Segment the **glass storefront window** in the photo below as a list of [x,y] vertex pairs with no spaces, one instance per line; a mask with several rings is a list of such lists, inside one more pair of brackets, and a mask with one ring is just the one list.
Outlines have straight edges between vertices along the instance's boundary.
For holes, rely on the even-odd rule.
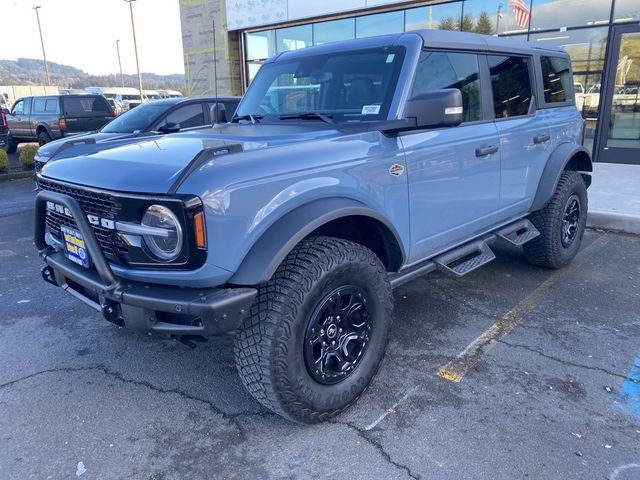
[[640,1],[636,0],[616,0],[615,4],[614,17],[614,22],[623,22],[636,20],[636,21],[640,19]]
[[400,10],[401,11],[396,11],[359,17],[356,17],[356,38],[404,32],[404,11]]
[[315,45],[319,45],[332,42],[344,40],[353,39],[355,34],[355,20],[353,17],[348,19],[344,19],[317,23],[313,25],[313,36]]
[[526,32],[528,27],[529,19],[528,10],[529,0],[522,0],[521,7],[516,7],[515,4],[507,0],[464,0],[464,16],[462,22],[462,30],[491,35],[498,34],[509,34]]
[[276,52],[281,53],[285,51],[294,50],[307,47],[312,45],[312,24],[279,29],[276,30]]
[[604,61],[608,30],[607,26],[595,28],[574,30],[562,32],[558,31],[538,34],[531,34],[529,38],[531,42],[539,43],[542,45],[551,45],[563,47],[570,55],[574,72],[588,72],[602,70],[604,67]]
[[415,8],[406,10],[405,19],[405,31],[420,29],[459,30],[462,11],[462,2],[454,2],[456,3],[438,4]]
[[[531,19],[531,31],[588,25],[592,26],[605,25],[609,23],[612,2],[609,0],[533,0]],[[524,1],[528,4],[528,0]],[[636,4],[637,0],[633,0]]]
[[246,56],[247,60],[264,60],[276,54],[275,41],[275,34],[274,30],[266,30],[268,31],[253,32],[245,34],[246,50]]

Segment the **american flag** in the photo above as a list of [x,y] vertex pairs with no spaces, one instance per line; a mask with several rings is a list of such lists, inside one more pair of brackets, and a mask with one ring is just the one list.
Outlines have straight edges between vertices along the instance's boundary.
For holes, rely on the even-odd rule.
[[509,4],[512,8],[514,12],[515,16],[516,23],[519,27],[524,28],[528,26],[530,18],[529,10],[525,4],[523,0],[509,0]]

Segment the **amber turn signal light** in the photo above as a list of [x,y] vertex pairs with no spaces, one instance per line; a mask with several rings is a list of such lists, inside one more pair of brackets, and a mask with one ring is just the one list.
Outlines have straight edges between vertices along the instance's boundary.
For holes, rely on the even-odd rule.
[[206,248],[206,239],[204,221],[204,212],[199,212],[194,215],[194,229],[195,233],[196,245],[198,248],[202,249]]

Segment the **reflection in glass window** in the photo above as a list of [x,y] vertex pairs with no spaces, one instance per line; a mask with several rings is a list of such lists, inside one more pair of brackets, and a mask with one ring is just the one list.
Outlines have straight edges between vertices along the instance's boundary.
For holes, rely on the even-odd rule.
[[572,78],[569,60],[563,57],[541,56],[541,62],[543,81],[544,97],[546,103],[560,103],[571,99],[573,91]]
[[614,22],[622,22],[636,20],[640,19],[640,1],[636,0],[616,0],[615,4],[614,17]]
[[545,45],[562,46],[570,55],[574,72],[583,72],[599,70],[603,69],[608,27],[600,27],[598,28],[573,30],[565,32],[553,32],[530,35],[530,41]]
[[285,51],[301,49],[312,45],[312,26],[309,24],[300,26],[278,29],[276,31],[276,52],[281,53]]
[[455,2],[457,3],[439,4],[415,8],[406,10],[405,19],[405,31],[421,29],[459,30],[462,11],[462,2]]
[[384,13],[364,16],[356,18],[356,38],[404,32],[404,11],[395,11]]
[[317,45],[344,40],[353,39],[355,34],[355,21],[352,17],[348,19],[344,19],[317,23],[313,25],[314,44]]
[[439,89],[456,88],[462,92],[463,101],[464,122],[481,120],[481,103],[478,59],[476,54],[439,52],[423,52],[420,59],[413,89],[413,95]]
[[529,70],[529,59],[524,57],[490,55],[488,57],[493,95],[495,116],[497,118],[506,118],[515,116],[528,115],[532,94]]
[[245,33],[246,51],[246,56],[247,60],[264,60],[276,54],[275,41],[275,32],[271,30],[266,31]]
[[[589,25],[595,26],[609,23],[611,7],[611,0],[533,0],[531,24],[531,30],[537,30]],[[633,0],[636,4],[639,1]]]
[[510,34],[527,31],[529,21],[530,17],[529,12],[529,6],[530,0],[466,0],[464,3],[464,16],[462,22],[462,30],[491,35],[496,34]]
[[169,124],[173,124],[182,128],[189,128],[204,125],[204,116],[203,109],[201,104],[196,104],[192,105],[188,105],[180,108],[169,114],[161,123],[160,126]]

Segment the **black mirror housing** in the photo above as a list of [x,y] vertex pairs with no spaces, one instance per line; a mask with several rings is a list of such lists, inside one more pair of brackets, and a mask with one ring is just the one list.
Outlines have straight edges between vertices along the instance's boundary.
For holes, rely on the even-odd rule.
[[222,123],[226,123],[228,122],[226,114],[226,108],[224,104],[219,102],[215,102],[210,108],[210,117],[212,124]]
[[405,119],[414,121],[416,129],[443,127],[451,127],[459,125],[463,120],[463,111],[462,94],[459,89],[440,89],[423,93],[416,95],[407,101],[405,109]]
[[168,122],[158,128],[158,131],[162,133],[175,133],[180,132],[181,128],[180,124],[177,124],[172,122]]

